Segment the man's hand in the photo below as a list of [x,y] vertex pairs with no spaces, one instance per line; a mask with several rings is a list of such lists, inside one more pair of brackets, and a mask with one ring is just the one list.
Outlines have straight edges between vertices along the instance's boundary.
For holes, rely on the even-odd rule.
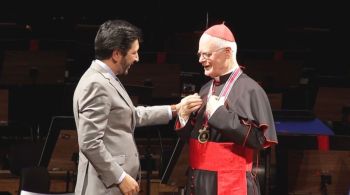
[[207,102],[206,109],[206,113],[208,117],[209,119],[210,117],[217,109],[218,108],[223,105],[224,105],[224,98],[220,98],[217,96],[214,95],[210,96],[210,97]]
[[189,95],[183,98],[182,98],[181,102],[176,105],[179,109],[178,113],[179,117],[180,117],[186,120],[188,119],[192,112],[196,112],[201,106],[202,104],[202,100],[198,94],[196,92],[195,94]]
[[129,175],[127,173],[125,177],[119,185],[119,187],[121,191],[124,195],[132,195],[136,194],[140,191],[139,186],[135,179],[134,179]]

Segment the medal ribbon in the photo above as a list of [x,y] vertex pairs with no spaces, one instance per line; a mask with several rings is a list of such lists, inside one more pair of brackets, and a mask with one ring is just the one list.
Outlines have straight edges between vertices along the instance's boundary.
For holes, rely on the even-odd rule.
[[[227,97],[233,86],[233,85],[236,81],[242,72],[240,68],[238,67],[237,69],[232,72],[228,80],[229,81],[226,81],[225,85],[220,93],[218,98],[220,99],[222,96],[224,99],[225,102],[227,98]],[[213,80],[209,90],[212,93],[208,93],[208,100],[214,92],[213,88],[214,82],[214,80]]]
[[[225,102],[234,84],[238,78],[242,73],[242,71],[239,66],[231,73],[231,74],[229,78],[226,82],[223,88],[218,97],[220,100],[220,98],[224,98],[224,102]],[[213,80],[211,85],[209,91],[207,99],[208,101],[209,99],[214,92],[214,80]],[[209,126],[207,125],[208,119],[207,114],[205,114],[204,125],[205,126]]]
[[[237,81],[238,77],[242,74],[242,70],[238,66],[231,74],[229,78],[226,82],[223,88],[220,93],[219,98],[218,96],[219,100],[222,96],[224,98],[224,102],[225,102],[232,88],[234,83]],[[209,101],[210,95],[211,97],[214,92],[214,80],[213,80],[209,89],[208,97],[207,101],[208,99]],[[203,127],[208,127],[208,117],[206,113],[204,115],[204,120]]]
[[[223,101],[225,102],[233,86],[233,85],[242,72],[240,68],[238,67],[232,72],[228,80],[226,81],[224,86],[220,93],[218,98],[224,98]],[[204,120],[203,127],[200,129],[199,130],[198,141],[201,143],[206,143],[209,139],[208,119],[208,116],[205,112],[204,114]],[[214,80],[213,80],[208,93],[208,100],[214,92],[214,87],[213,89],[214,84]]]

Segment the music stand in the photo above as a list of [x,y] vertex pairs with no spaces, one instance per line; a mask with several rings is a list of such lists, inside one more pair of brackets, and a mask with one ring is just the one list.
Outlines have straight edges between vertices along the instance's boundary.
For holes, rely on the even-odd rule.
[[[76,130],[76,126],[75,124],[74,117],[72,116],[55,116],[53,117],[52,117],[50,126],[46,139],[41,156],[39,162],[39,166],[49,167],[48,166],[51,158],[61,131],[62,130]],[[76,152],[77,151],[69,150],[72,152]]]
[[75,121],[73,116],[52,116],[50,127],[46,139],[39,162],[39,167],[47,167],[48,170],[53,170],[66,171],[66,191],[69,191],[69,186],[71,179],[70,171],[75,172],[77,168],[78,160],[78,156],[79,150],[77,136]]
[[185,187],[187,180],[188,160],[188,144],[183,141],[179,138],[178,139],[168,164],[163,174],[161,179],[161,183],[164,184],[176,186],[179,188],[181,188]]

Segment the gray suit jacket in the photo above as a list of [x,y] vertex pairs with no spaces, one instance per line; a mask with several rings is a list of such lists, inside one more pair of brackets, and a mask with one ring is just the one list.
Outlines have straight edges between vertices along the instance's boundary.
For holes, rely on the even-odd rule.
[[127,93],[120,82],[116,81],[112,76],[97,63],[93,62],[90,67],[81,78],[75,90],[73,101],[73,106],[78,135],[79,149],[80,147],[77,181],[75,191],[76,194],[92,195],[121,194],[119,189],[116,184],[121,175],[124,171],[134,178],[136,178],[140,171],[139,155],[135,143],[133,134],[136,127],[150,125],[165,124],[169,122],[168,106],[135,107]]

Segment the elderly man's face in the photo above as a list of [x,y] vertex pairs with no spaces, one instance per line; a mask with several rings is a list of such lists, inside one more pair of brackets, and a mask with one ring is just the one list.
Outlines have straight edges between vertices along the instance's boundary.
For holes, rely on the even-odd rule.
[[219,47],[215,44],[213,39],[207,36],[202,36],[199,42],[199,47],[198,51],[199,63],[201,63],[204,69],[204,74],[209,77],[214,78],[222,75],[228,71],[228,68],[226,63],[227,57],[228,57],[226,52],[230,49],[226,47]]

